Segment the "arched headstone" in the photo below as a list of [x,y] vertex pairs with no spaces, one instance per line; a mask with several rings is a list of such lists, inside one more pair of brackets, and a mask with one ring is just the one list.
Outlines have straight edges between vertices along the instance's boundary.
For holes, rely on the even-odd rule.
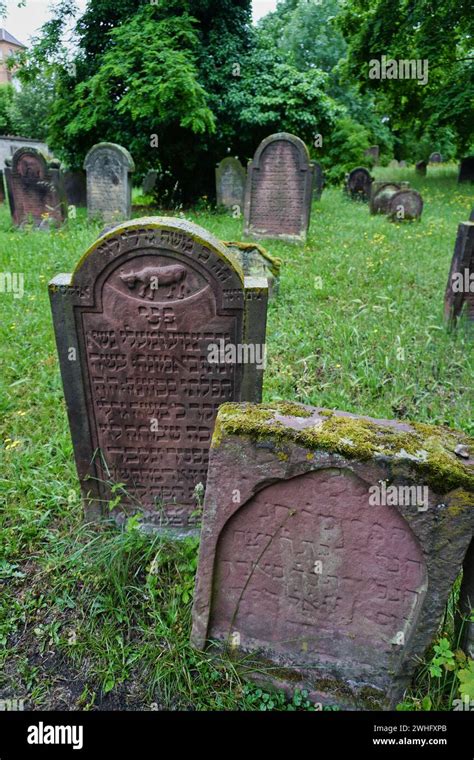
[[310,161],[308,149],[301,139],[288,133],[278,133],[270,136],[262,141],[248,167],[245,200],[245,221],[244,234],[257,238],[279,238],[292,242],[305,241],[309,226],[313,180],[313,168]]
[[223,159],[216,167],[216,201],[218,206],[224,206],[232,211],[237,211],[238,215],[243,214],[246,175],[245,169],[237,158],[229,157]]
[[33,147],[23,147],[16,151],[11,160],[11,165],[5,165],[5,175],[11,214],[15,225],[20,226],[31,222],[34,226],[47,229],[52,224],[60,225],[64,222],[67,216],[66,200],[61,180],[60,165],[56,159],[48,161],[42,153]]
[[371,195],[372,177],[367,169],[363,167],[357,167],[346,175],[345,189],[348,195],[353,199],[357,200],[368,201]]
[[121,506],[128,514],[140,510],[145,523],[185,533],[198,524],[195,488],[206,483],[209,445],[218,406],[228,400],[260,398],[265,357],[265,334],[268,285],[264,278],[245,278],[241,268],[228,254],[223,244],[202,228],[177,218],[142,218],[116,226],[98,239],[80,260],[73,273],[55,278],[49,288],[60,364],[77,467],[88,518],[95,518],[108,513],[112,484],[123,483]]
[[[377,419],[283,402],[263,405],[227,404],[219,409],[211,452],[193,610],[192,644],[202,650],[212,641],[215,654],[224,648],[247,660],[249,679],[290,691],[305,689],[312,701],[345,709],[396,709],[420,659],[438,634],[446,606],[471,540],[474,524],[474,457],[469,445],[474,443],[466,434],[444,428]],[[471,451],[464,460],[457,458],[456,448]]]
[[443,159],[442,155],[438,152],[434,152],[430,155],[429,159],[429,163],[442,163]]
[[86,156],[83,164],[87,174],[87,204],[89,217],[102,219],[104,221],[117,221],[129,219],[131,215],[131,198],[132,188],[131,175],[135,168],[133,160],[128,150],[116,144],[104,142],[93,146]]

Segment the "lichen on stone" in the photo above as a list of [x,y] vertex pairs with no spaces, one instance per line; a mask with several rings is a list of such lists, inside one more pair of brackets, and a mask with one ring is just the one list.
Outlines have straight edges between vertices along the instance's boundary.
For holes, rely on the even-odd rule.
[[[219,408],[212,445],[214,449],[220,445],[223,436],[228,434],[245,435],[255,440],[272,438],[280,447],[284,443],[294,443],[312,451],[324,450],[339,454],[349,459],[356,459],[362,461],[382,459],[391,461],[394,466],[403,462],[414,468],[430,487],[439,494],[461,488],[474,493],[474,468],[464,460],[459,459],[454,452],[457,445],[463,443],[474,453],[474,440],[463,433],[444,427],[408,422],[404,423],[404,429],[369,418],[354,416],[342,416],[336,412],[316,409],[292,402],[277,402],[272,404],[226,403]],[[289,424],[277,417],[309,418],[314,415],[314,425]]]

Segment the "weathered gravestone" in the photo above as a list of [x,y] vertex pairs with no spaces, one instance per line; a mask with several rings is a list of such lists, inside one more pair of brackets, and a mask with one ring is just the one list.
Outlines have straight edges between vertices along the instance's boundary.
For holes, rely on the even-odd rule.
[[84,162],[84,168],[87,174],[87,195],[88,215],[92,218],[100,218],[105,221],[116,221],[127,219],[131,216],[131,196],[132,188],[131,175],[135,168],[133,160],[129,152],[124,148],[116,144],[104,142],[94,145],[88,153]]
[[364,155],[368,158],[372,159],[374,165],[378,164],[379,156],[379,145],[369,147],[370,148],[366,149]]
[[[474,529],[474,440],[446,428],[376,419],[285,403],[270,405],[226,404],[219,409],[211,450],[193,614],[192,643],[202,650],[210,640],[252,663],[252,681],[269,682],[288,691],[305,688],[314,701],[354,709],[395,708],[423,654],[435,636]],[[467,459],[460,459],[454,452],[459,445],[471,448]]]
[[458,177],[458,183],[467,182],[474,182],[474,156],[470,156],[461,159]]
[[415,172],[421,176],[426,176],[427,172],[427,162],[423,160],[416,162],[415,169],[417,171]]
[[3,172],[4,171],[0,170],[0,203],[3,203],[5,200],[4,179],[3,176]]
[[407,183],[380,183],[372,193],[371,198],[370,207],[371,213],[384,213],[393,221],[400,221],[420,219],[423,209],[423,201],[421,195],[416,191],[410,188]]
[[255,242],[248,243],[232,241],[232,242],[222,241],[229,252],[234,255],[242,268],[245,276],[258,277],[263,277],[268,280],[269,298],[278,292],[281,263],[281,259],[273,256],[262,246]]
[[246,177],[246,173],[245,169],[237,158],[231,157],[225,157],[216,167],[215,175],[216,179],[216,197],[217,205],[223,206],[233,211],[237,210],[239,215],[243,213]]
[[301,139],[285,132],[272,135],[262,141],[248,167],[244,209],[245,217],[244,234],[258,238],[265,237],[282,239],[291,242],[305,241],[309,225],[313,182],[313,167],[309,159],[308,149]]
[[439,163],[443,162],[443,158],[441,154],[438,152],[434,152],[430,155],[429,159],[429,163]]
[[47,229],[52,225],[61,225],[67,217],[67,205],[61,178],[60,163],[56,160],[48,160],[37,149],[30,147],[26,147],[16,150],[11,160],[6,160],[5,175],[8,196],[13,223],[17,226],[31,223],[36,227]]
[[406,168],[407,166],[407,162],[404,160],[400,160],[399,163],[399,167],[402,168]]
[[315,161],[311,162],[313,169],[313,199],[320,201],[325,184],[325,180],[323,170],[321,164]]
[[87,207],[87,192],[86,175],[84,171],[80,170],[75,171],[69,170],[63,173],[63,183],[68,205],[73,205],[77,207]]
[[228,254],[223,244],[199,226],[172,218],[143,218],[119,225],[98,239],[80,260],[73,274],[59,275],[50,284],[49,289],[62,377],[75,455],[87,517],[93,520],[108,512],[112,483],[123,483],[121,508],[128,514],[140,510],[145,524],[185,533],[197,525],[195,489],[198,484],[205,484],[211,435],[218,406],[226,400],[260,399],[264,361],[267,294],[267,281],[261,278],[245,278],[241,268]]
[[155,188],[158,176],[158,172],[155,170],[149,170],[145,176],[143,182],[142,187],[142,191],[144,195],[150,194]]
[[345,192],[354,200],[368,201],[370,197],[371,193],[372,177],[367,169],[363,167],[357,167],[347,174],[345,180]]
[[399,164],[398,160],[394,159],[393,159],[389,162],[388,167],[391,168],[399,168]]
[[464,311],[468,320],[474,321],[474,221],[459,223],[456,241],[445,293],[445,318],[454,326]]

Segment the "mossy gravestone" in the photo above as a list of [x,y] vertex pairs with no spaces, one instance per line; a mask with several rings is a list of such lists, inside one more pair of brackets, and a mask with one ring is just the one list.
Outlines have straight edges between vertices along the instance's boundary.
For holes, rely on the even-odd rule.
[[87,205],[89,217],[101,219],[105,221],[117,221],[129,219],[131,215],[131,199],[132,187],[131,176],[135,168],[133,160],[129,152],[124,148],[116,144],[103,142],[93,146],[84,160],[84,168],[87,174]]
[[231,157],[226,157],[216,166],[216,197],[217,205],[224,206],[236,214],[237,217],[243,213],[246,173],[245,169],[237,158]]
[[88,519],[107,515],[112,498],[122,497],[112,517],[140,511],[146,524],[186,533],[197,525],[195,488],[206,483],[209,447],[218,405],[229,400],[260,400],[263,374],[267,295],[266,279],[245,278],[242,269],[228,254],[223,244],[197,225],[171,218],[148,218],[122,224],[101,236],[83,256],[73,273],[56,277],[49,287],[60,364],[77,467]]
[[314,167],[310,161],[308,149],[301,139],[288,133],[278,133],[270,136],[262,141],[248,167],[244,209],[245,221],[244,234],[256,238],[277,238],[292,242],[300,242],[306,239],[310,218]]
[[56,160],[48,161],[42,153],[35,148],[25,147],[17,150],[5,168],[5,175],[8,195],[13,223],[17,226],[22,226],[30,223],[37,227],[47,229],[52,225],[61,225],[67,217],[67,208],[66,199],[62,185],[60,170],[60,163]]
[[[474,440],[451,430],[419,424],[375,419],[288,403],[270,405],[226,404],[219,410],[212,442],[193,613],[192,643],[201,650],[210,639],[237,656],[244,656],[253,681],[270,682],[289,691],[304,688],[316,702],[354,709],[394,708],[419,662],[436,633],[471,539],[474,525]],[[458,457],[459,446],[467,458]]]

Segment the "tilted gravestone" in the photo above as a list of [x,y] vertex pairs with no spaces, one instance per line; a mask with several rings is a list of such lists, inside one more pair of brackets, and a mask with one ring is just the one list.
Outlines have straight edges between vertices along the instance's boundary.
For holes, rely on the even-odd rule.
[[155,187],[158,177],[158,172],[155,170],[149,170],[145,176],[142,185],[142,191],[144,195],[151,194]]
[[87,175],[87,198],[88,214],[90,218],[99,218],[105,221],[118,221],[130,218],[131,214],[131,196],[132,188],[131,175],[135,168],[133,160],[129,152],[121,146],[111,143],[103,142],[93,146],[85,158],[84,165]]
[[438,152],[434,152],[430,155],[429,159],[429,163],[442,163],[443,159],[442,155]]
[[371,193],[369,205],[370,212],[371,214],[386,213],[384,205],[387,192],[400,190],[409,187],[409,182],[407,181],[394,182],[385,180],[377,180],[372,182],[371,189]]
[[[74,450],[87,517],[94,520],[107,513],[112,494],[123,496],[120,506],[128,514],[140,510],[145,524],[186,533],[197,524],[195,488],[206,481],[209,448],[217,407],[226,400],[260,399],[264,361],[267,296],[267,281],[261,278],[245,278],[241,268],[228,254],[223,244],[202,228],[179,219],[151,217],[120,224],[99,238],[80,260],[73,273],[56,277],[49,287],[58,352]],[[124,486],[113,493],[112,483]]]
[[292,242],[304,241],[309,227],[313,181],[313,167],[310,162],[308,149],[301,139],[285,132],[271,135],[262,141],[248,167],[244,209],[245,217],[244,235],[258,238],[277,238]]
[[379,145],[369,147],[365,152],[365,156],[368,158],[371,158],[375,166],[378,162],[379,158]]
[[415,172],[421,176],[426,176],[427,172],[427,162],[423,160],[416,162],[415,169],[417,171]]
[[232,211],[237,211],[240,216],[243,212],[246,177],[246,173],[245,169],[237,158],[231,157],[225,157],[216,167],[215,175],[216,179],[216,201],[218,206],[223,206]]
[[474,321],[474,221],[459,223],[456,241],[445,293],[445,318],[454,326],[461,315],[465,311],[468,320]]
[[321,164],[313,160],[311,163],[313,167],[313,199],[320,201],[325,184],[324,172]]
[[372,177],[367,169],[363,167],[357,167],[347,174],[345,180],[345,192],[354,200],[368,201],[370,197],[371,193]]
[[383,182],[378,184],[372,192],[371,196],[370,207],[371,213],[384,213],[391,221],[400,221],[420,219],[423,209],[423,201],[421,195],[416,191],[410,188],[407,182],[399,183],[387,183]]
[[230,253],[235,256],[243,270],[245,276],[258,277],[264,277],[268,282],[269,299],[278,292],[281,263],[281,259],[273,256],[262,246],[255,242],[248,243],[242,242],[230,242],[222,241]]
[[[312,701],[353,709],[395,708],[421,657],[435,637],[474,530],[474,439],[446,428],[370,418],[287,403],[267,405],[225,404],[219,410],[212,442],[193,611],[192,644],[202,650],[208,640],[238,657],[245,656],[251,679],[290,691],[306,688]],[[460,446],[467,452],[467,460],[455,455]]]
[[47,229],[52,225],[60,225],[65,221],[67,214],[66,200],[62,184],[60,169],[60,163],[56,160],[47,160],[40,151],[31,147],[26,147],[16,150],[11,160],[6,161],[5,176],[8,196],[13,223],[18,226],[31,223],[36,227]]
[[467,156],[469,157],[462,158],[460,164],[458,178],[458,183],[467,182],[474,182],[474,156]]
[[63,173],[63,183],[68,205],[73,205],[77,207],[87,207],[87,190],[86,175],[83,170],[69,170]]

